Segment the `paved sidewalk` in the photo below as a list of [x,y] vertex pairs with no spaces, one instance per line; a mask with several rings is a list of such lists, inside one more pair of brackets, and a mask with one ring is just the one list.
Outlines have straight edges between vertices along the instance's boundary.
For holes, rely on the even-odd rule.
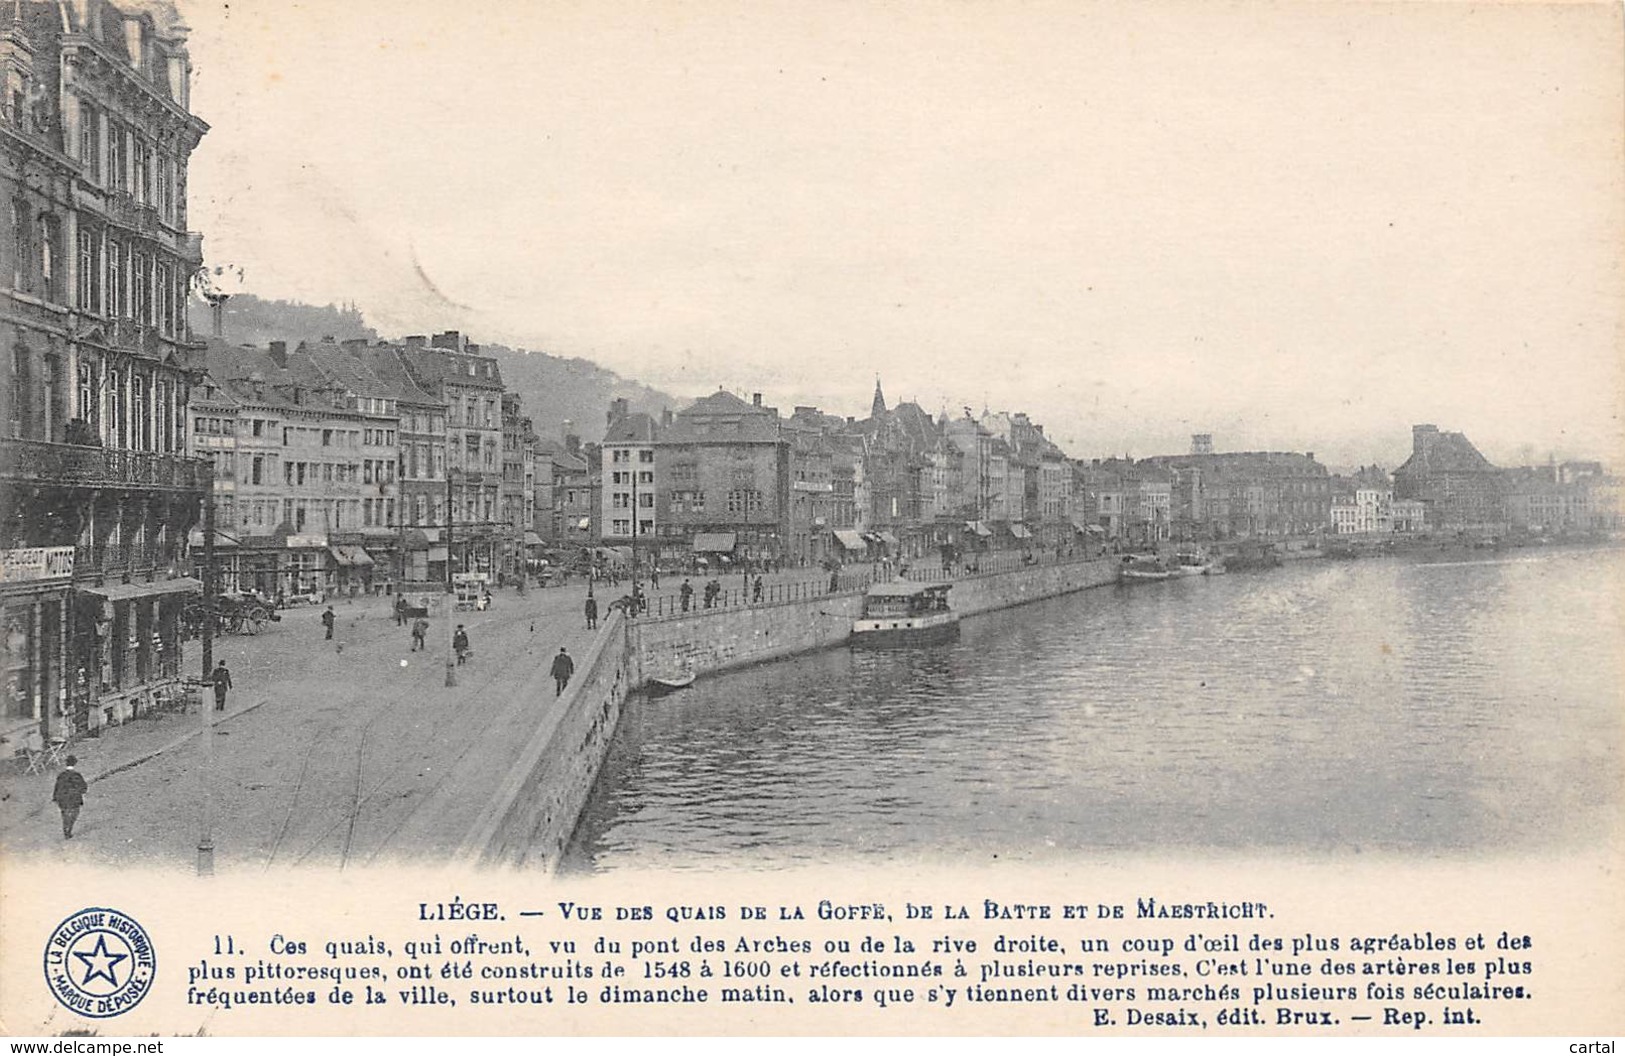
[[[453,613],[470,635],[474,657],[457,672],[457,687],[444,686],[449,625],[444,617],[432,618],[428,652],[412,652],[408,628],[396,626],[387,598],[335,603],[338,622],[334,642],[324,641],[319,607],[290,610],[260,635],[220,638],[214,652],[231,666],[235,687],[214,737],[214,837],[218,872],[309,864],[358,865],[381,856],[411,858],[458,845],[467,823],[485,806],[481,791],[515,761],[539,715],[554,700],[546,669],[561,644],[580,656],[592,639],[581,617],[584,585],[499,592],[490,611]],[[195,859],[203,804],[201,718],[196,712],[132,722],[71,746],[91,786],[73,840],[63,841],[50,793],[56,772],[25,776],[19,767],[0,775],[0,854],[61,860],[191,867]],[[412,817],[433,796],[438,807],[466,802],[467,811],[438,809],[435,818]],[[522,699],[526,683],[547,686],[535,699]],[[199,663],[196,642],[186,649],[191,669]]]

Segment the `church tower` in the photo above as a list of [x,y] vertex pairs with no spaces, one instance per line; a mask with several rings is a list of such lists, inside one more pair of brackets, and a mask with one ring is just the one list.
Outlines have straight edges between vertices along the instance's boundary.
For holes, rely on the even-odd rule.
[[877,373],[874,395],[872,401],[871,414],[872,418],[878,419],[886,413],[887,409],[881,386],[880,378]]

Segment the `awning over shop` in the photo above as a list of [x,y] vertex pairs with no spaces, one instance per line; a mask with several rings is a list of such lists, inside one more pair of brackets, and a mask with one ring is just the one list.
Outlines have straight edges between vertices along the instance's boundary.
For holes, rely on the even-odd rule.
[[694,538],[692,548],[694,552],[730,553],[734,550],[736,543],[736,533],[697,533]]
[[966,530],[980,537],[987,537],[992,535],[991,530],[987,528],[984,522],[978,521],[966,522]]
[[349,545],[330,546],[329,551],[340,566],[372,566],[374,562],[372,558],[363,547]]
[[1098,536],[1104,536],[1106,533],[1106,529],[1099,525],[1090,524],[1081,526],[1087,534]]
[[445,546],[432,546],[428,549],[426,561],[432,563],[448,561],[448,548]]
[[833,533],[842,546],[849,551],[860,552],[866,549],[866,543],[862,535],[858,531],[847,529],[836,529]]
[[1008,526],[1012,534],[1015,538],[1022,539],[1027,539],[1032,537],[1030,531],[1023,525],[1018,523],[1014,523]]
[[187,577],[176,578],[145,583],[114,584],[98,587],[89,587],[81,588],[83,592],[112,601],[117,601],[179,593],[201,592],[203,585],[199,580]]
[[894,547],[899,546],[899,541],[893,534],[886,530],[882,530],[877,533],[879,540],[886,545]]
[[542,538],[535,531],[526,531],[524,534],[524,545],[529,546],[541,546],[545,544]]

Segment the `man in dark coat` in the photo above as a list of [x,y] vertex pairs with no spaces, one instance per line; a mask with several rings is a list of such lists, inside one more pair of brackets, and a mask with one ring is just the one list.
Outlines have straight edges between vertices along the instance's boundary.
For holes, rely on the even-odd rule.
[[562,646],[552,662],[551,673],[556,683],[556,696],[560,696],[573,674],[574,668],[573,660],[569,655],[566,648]]
[[77,759],[71,755],[66,758],[65,767],[57,776],[52,799],[60,808],[64,838],[72,838],[74,825],[80,812],[87,789],[87,784],[84,778],[76,769]]
[[457,665],[463,665],[470,648],[469,638],[463,625],[457,625],[452,642]]
[[334,629],[336,621],[336,615],[331,605],[329,605],[321,617],[321,621],[325,628],[325,640],[331,640],[334,635]]
[[689,611],[694,591],[689,579],[685,579],[682,583],[679,590],[681,607],[681,611],[685,612]]
[[215,710],[220,711],[225,710],[228,691],[232,688],[232,679],[225,660],[220,660],[212,673],[210,680],[212,682],[215,700]]
[[594,596],[590,594],[585,598],[584,609],[587,629],[596,629],[598,616],[598,605]]

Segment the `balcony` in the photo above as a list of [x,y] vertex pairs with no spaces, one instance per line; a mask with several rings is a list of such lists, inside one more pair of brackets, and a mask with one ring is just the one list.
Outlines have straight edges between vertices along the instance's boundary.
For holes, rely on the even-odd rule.
[[85,487],[114,487],[203,491],[209,487],[210,469],[206,460],[169,455],[30,440],[0,439],[0,480]]
[[140,234],[150,237],[156,237],[159,233],[158,214],[155,207],[138,202],[135,197],[126,192],[115,191],[108,194],[106,202],[106,214],[110,222]]

